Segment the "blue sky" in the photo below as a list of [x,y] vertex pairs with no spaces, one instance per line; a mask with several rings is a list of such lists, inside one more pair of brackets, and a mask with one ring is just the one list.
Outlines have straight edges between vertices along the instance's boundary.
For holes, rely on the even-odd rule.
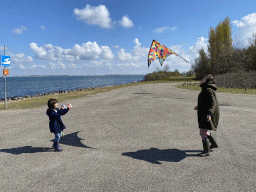
[[[241,47],[248,47],[248,40],[256,31],[256,0],[243,1],[239,0],[223,0],[207,1],[203,0],[185,1],[178,1],[164,0],[160,1],[144,0],[131,0],[127,1],[113,0],[96,0],[92,1],[76,0],[1,0],[1,5],[0,17],[1,21],[0,40],[0,54],[4,54],[4,45],[6,45],[6,55],[11,56],[11,66],[7,67],[10,71],[10,76],[37,75],[94,75],[117,74],[146,74],[154,71],[158,66],[161,70],[167,63],[173,72],[176,68],[181,72],[190,70],[191,66],[198,55],[198,50],[204,47],[207,51],[208,35],[210,27],[215,27],[228,16],[232,23],[234,45]],[[148,69],[147,62],[148,52],[153,38],[191,62],[187,63],[176,56],[169,56],[161,67],[158,60],[154,61]]]

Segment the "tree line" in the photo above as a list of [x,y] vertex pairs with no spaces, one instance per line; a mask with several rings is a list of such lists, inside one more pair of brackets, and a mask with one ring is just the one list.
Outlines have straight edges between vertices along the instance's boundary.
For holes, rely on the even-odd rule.
[[209,32],[208,53],[202,47],[199,52],[199,57],[195,59],[195,61],[191,68],[196,75],[196,79],[201,80],[206,74],[211,74],[217,78],[218,78],[219,82],[217,81],[218,84],[222,86],[239,87],[243,86],[249,88],[256,87],[255,77],[256,75],[256,34],[253,35],[251,39],[248,40],[250,45],[248,47],[244,48],[239,47],[239,45],[233,46],[232,33],[230,19],[227,17],[217,25],[216,28],[211,27]]
[[170,68],[168,64],[166,65],[165,66],[163,70],[158,69],[160,68],[158,66],[155,71],[152,73],[148,73],[150,74],[145,75],[144,80],[147,81],[152,81],[159,80],[172,77],[178,77],[183,76],[190,77],[194,76],[194,72],[191,70],[187,71],[189,72],[184,72],[180,73],[178,69],[176,69],[172,72],[171,73]]

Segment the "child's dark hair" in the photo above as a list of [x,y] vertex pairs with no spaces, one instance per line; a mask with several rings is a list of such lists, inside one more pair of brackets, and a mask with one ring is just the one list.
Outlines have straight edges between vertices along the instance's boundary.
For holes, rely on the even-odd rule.
[[58,103],[56,99],[49,99],[48,101],[48,105],[49,109],[54,109],[54,105],[57,103]]

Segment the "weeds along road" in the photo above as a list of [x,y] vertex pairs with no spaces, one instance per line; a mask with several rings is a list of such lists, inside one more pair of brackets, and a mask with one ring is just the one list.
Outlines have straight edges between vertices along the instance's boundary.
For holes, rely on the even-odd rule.
[[1,110],[0,141],[0,191],[122,191],[231,191],[254,191],[256,186],[255,176],[256,170],[255,132],[256,118],[256,96],[252,95],[216,93],[220,104],[220,120],[218,130],[214,134],[220,147],[210,153],[209,157],[200,158],[195,155],[203,149],[197,122],[197,115],[193,107],[197,105],[198,91],[189,91],[176,88],[170,83],[160,83],[158,84],[147,84],[123,88],[87,97],[72,100],[59,104],[59,106],[71,102],[73,107],[62,119],[66,127],[64,131],[65,136],[61,138],[60,144],[64,151],[60,153],[52,151],[52,142],[54,135],[49,131],[46,105],[37,109],[17,110]]

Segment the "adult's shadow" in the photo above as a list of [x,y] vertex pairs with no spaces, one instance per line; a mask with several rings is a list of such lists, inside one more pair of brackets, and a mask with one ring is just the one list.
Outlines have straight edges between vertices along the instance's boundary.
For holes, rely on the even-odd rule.
[[153,94],[151,93],[133,93],[136,94],[142,94],[140,95],[149,94]]
[[[162,163],[158,161],[177,162],[178,162],[189,156],[197,156],[197,155],[192,153],[201,152],[202,151],[194,150],[188,150],[182,151],[178,149],[168,149],[160,150],[156,148],[149,148],[151,149],[144,150],[140,150],[136,152],[127,152],[122,154],[122,155],[131,157],[135,159],[143,160],[149,162],[153,164],[162,164]],[[189,154],[190,151],[192,154]]]
[[[81,140],[85,140],[80,138],[79,139],[78,134],[80,131],[77,131],[79,132],[75,132],[70,134],[65,135],[62,137],[60,139],[59,143],[61,144],[68,145],[76,147],[77,147],[89,148],[94,149],[90,147],[85,145],[81,142]],[[54,138],[53,140],[50,141],[54,142]]]
[[18,155],[25,153],[31,153],[46,152],[51,152],[54,150],[51,148],[39,147],[25,146],[24,147],[20,147],[14,148],[4,149],[0,150],[0,152],[11,153],[9,154]]

